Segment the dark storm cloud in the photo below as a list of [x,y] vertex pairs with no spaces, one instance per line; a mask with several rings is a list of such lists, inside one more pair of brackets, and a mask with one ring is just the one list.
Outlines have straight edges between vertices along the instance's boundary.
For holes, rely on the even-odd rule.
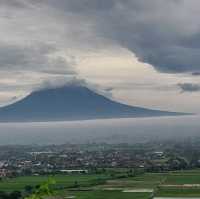
[[[200,71],[200,39],[199,37],[200,29],[196,27],[200,24],[197,20],[198,15],[196,16],[189,10],[185,9],[184,5],[184,1],[174,1],[152,0],[147,2],[146,0],[134,1],[119,1],[118,5],[108,13],[107,16],[103,12],[102,17],[106,19],[101,21],[99,31],[103,30],[104,35],[109,37],[117,42],[122,46],[134,52],[138,56],[141,61],[151,64],[158,70],[164,72],[188,72],[190,71],[195,72]],[[190,4],[194,10],[195,6],[199,6],[199,3],[195,3],[192,0]],[[189,11],[189,17],[187,14]],[[189,24],[190,22],[195,24]]]
[[[1,5],[9,7],[11,11],[15,13],[18,8],[26,9],[31,7],[39,10],[38,14],[41,15],[41,20],[34,21],[33,27],[38,29],[38,36],[42,30],[43,40],[45,34],[48,39],[52,39],[59,38],[62,45],[68,46],[70,42],[75,41],[74,47],[78,48],[84,44],[95,46],[95,39],[102,39],[102,47],[106,48],[107,43],[104,41],[109,41],[114,44],[130,50],[143,62],[151,64],[158,70],[164,72],[176,73],[185,72],[196,74],[200,72],[200,24],[199,20],[200,14],[200,2],[195,0],[186,1],[186,0],[103,0],[61,0],[57,1],[53,0],[0,0]],[[26,60],[30,58],[29,50],[21,56],[19,52],[14,53],[14,48],[7,55],[0,59],[0,63],[1,67],[6,66],[10,66],[13,59],[20,65],[24,66],[28,62],[33,59]],[[38,56],[38,60],[33,60],[37,65],[45,62],[46,51],[41,55],[34,50],[35,56]],[[32,18],[36,16],[35,12],[22,12],[24,19],[20,18],[21,21]],[[53,33],[44,31],[49,29],[55,31],[53,37],[49,38]],[[6,54],[0,49],[2,55]],[[52,18],[46,17],[50,15]],[[20,60],[16,60],[19,56]]]
[[200,72],[193,72],[192,75],[195,76],[200,76]]
[[97,36],[109,39],[121,46],[130,50],[136,54],[141,61],[151,64],[159,71],[176,73],[181,72],[196,72],[200,71],[200,30],[199,26],[200,8],[200,2],[193,0],[189,1],[181,0],[171,0],[167,1],[163,0],[101,0],[63,0],[57,1],[49,0],[42,3],[49,3],[50,6],[54,6],[62,12],[71,12],[76,15],[84,16],[87,20],[91,20],[95,26]]
[[186,83],[181,83],[179,84],[178,85],[178,86],[181,90],[183,92],[199,92],[200,90],[200,84]]

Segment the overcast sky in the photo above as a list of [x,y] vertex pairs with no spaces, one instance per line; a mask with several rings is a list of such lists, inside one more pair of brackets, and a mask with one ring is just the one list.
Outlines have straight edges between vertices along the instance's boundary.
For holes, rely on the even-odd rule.
[[195,0],[98,0],[0,0],[0,104],[10,103],[24,96],[45,82],[62,82],[67,81],[73,77],[83,79],[113,93],[114,99],[128,104],[177,111],[200,112],[200,19],[200,2]]

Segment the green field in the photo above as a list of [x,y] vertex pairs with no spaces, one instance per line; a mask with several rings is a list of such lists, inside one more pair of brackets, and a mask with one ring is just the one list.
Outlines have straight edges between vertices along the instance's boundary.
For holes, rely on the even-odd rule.
[[[61,195],[65,198],[73,196],[78,199],[127,199],[131,198],[144,199],[151,197],[151,193],[135,193],[133,192],[125,193],[122,191],[128,189],[132,190],[143,189],[151,189],[155,190],[155,196],[164,197],[200,197],[200,170],[182,171],[178,172],[160,173],[148,173],[140,174],[134,177],[128,177],[125,170],[120,170],[115,173],[114,177],[111,177],[110,171],[103,174],[83,174],[59,175],[51,176],[56,182],[56,192]],[[0,191],[4,191],[8,192],[18,190],[24,190],[25,186],[29,185],[34,186],[38,185],[46,181],[50,177],[46,176],[28,176],[26,177],[19,177],[11,179],[5,179],[0,182]],[[120,175],[118,176],[118,172]]]
[[134,177],[123,178],[121,179],[109,180],[103,185],[100,187],[107,188],[113,188],[111,187],[118,188],[135,188],[133,189],[139,188],[137,189],[143,188],[152,189],[157,187],[155,186],[157,186],[163,182],[166,177],[166,174],[159,174],[151,173],[147,173]]
[[175,172],[171,172],[166,175],[166,178],[158,190],[156,194],[157,196],[168,197],[200,197],[200,170],[191,170],[187,171],[183,171]]
[[186,184],[200,184],[200,172],[196,173],[198,172],[190,173],[184,173],[180,172],[182,173],[172,173],[168,175],[167,176],[166,181],[165,179],[165,184],[181,185]]
[[[108,179],[108,176],[106,175],[97,175],[92,174],[90,175],[59,175],[51,176],[56,182],[56,186],[67,187],[73,186],[76,182],[80,186],[91,186],[100,180],[104,180]],[[48,180],[49,176],[28,176],[26,177],[19,177],[11,179],[7,179],[0,182],[0,191],[13,191],[25,189],[23,188],[28,185],[35,186],[40,184]]]
[[200,197],[200,189],[191,188],[187,189],[189,188],[162,188],[157,192],[156,196],[163,197]]
[[86,191],[84,192],[78,192],[68,193],[68,196],[75,196],[76,199],[147,199],[149,198],[149,194],[145,193],[125,193],[118,191]]

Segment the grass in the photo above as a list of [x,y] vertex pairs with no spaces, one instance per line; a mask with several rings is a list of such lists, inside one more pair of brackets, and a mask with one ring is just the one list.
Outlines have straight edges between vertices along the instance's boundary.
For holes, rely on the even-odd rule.
[[147,173],[134,177],[132,177],[125,179],[131,181],[134,186],[134,188],[154,188],[158,185],[162,183],[165,179],[167,175],[164,173]]
[[[140,189],[156,189],[159,187],[158,191],[156,192],[156,196],[165,197],[200,197],[200,188],[188,187],[183,187],[179,185],[188,184],[200,184],[200,170],[192,170],[190,171],[184,171],[164,173],[147,173],[132,177],[113,179],[110,178],[110,172],[102,174],[81,174],[61,175],[57,175],[53,176],[53,177],[57,183],[57,188],[63,188],[60,190],[58,190],[60,194],[64,192],[64,196],[68,196],[73,195],[78,199],[118,199],[127,199],[131,198],[144,199],[149,198],[150,193],[124,193],[118,190],[112,190],[106,191],[105,188]],[[48,176],[27,176],[25,177],[19,177],[11,179],[6,179],[0,182],[0,191],[6,191],[8,192],[18,190],[23,190],[25,186],[29,185],[34,186],[38,185],[42,183],[48,179]],[[78,184],[83,190],[84,186],[86,191],[72,191],[69,193],[65,194],[68,189]],[[177,185],[177,187],[165,187],[159,185]],[[88,192],[88,188],[94,188],[89,191]],[[119,173],[123,172],[123,170],[120,170]]]
[[[68,187],[72,186],[76,183],[78,183],[79,186],[91,186],[96,183],[99,181],[97,180],[104,180],[108,179],[108,176],[104,175],[88,175],[85,174],[81,175],[56,175],[52,177],[55,179],[55,180],[58,187]],[[48,179],[48,176],[28,176],[26,177],[19,177],[11,179],[4,180],[1,182],[0,183],[0,191],[13,191],[25,189],[23,188],[28,185],[34,186],[38,185],[42,183]]]
[[173,173],[172,175],[172,173],[168,175],[165,181],[165,184],[174,185],[192,184],[200,184],[200,172],[198,173],[175,173],[177,174]]
[[200,197],[200,187],[189,187],[183,186],[187,184],[190,185],[200,184],[200,170],[190,170],[188,171],[170,172],[170,173],[166,175],[166,178],[163,184],[164,185],[177,185],[177,187],[167,187],[161,186],[163,187],[159,188],[156,194],[157,196],[164,197]]
[[127,179],[131,179],[135,181],[149,181],[153,182],[152,181],[156,182],[160,182],[164,179],[165,179],[168,174],[164,173],[146,173],[135,177],[131,177]]
[[147,199],[149,198],[149,194],[145,193],[125,193],[118,191],[86,191],[82,192],[76,192],[68,193],[67,196],[75,196],[76,199]]
[[161,190],[160,188],[156,194],[156,196],[163,197],[199,197],[200,195],[200,189],[191,188],[187,189],[189,188],[161,188]]
[[147,188],[151,189],[155,187],[156,185],[153,181],[153,183],[140,181],[136,182],[137,181],[129,181],[131,180],[123,181],[116,180],[113,180],[109,181],[104,185],[99,186],[102,188],[126,188],[141,189],[139,188],[143,189],[141,188],[149,189]]

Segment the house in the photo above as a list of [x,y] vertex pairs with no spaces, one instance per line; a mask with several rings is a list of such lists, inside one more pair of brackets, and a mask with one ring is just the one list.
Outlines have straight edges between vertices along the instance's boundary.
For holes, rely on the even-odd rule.
[[0,176],[1,178],[11,176],[12,174],[12,172],[6,169],[0,169]]

